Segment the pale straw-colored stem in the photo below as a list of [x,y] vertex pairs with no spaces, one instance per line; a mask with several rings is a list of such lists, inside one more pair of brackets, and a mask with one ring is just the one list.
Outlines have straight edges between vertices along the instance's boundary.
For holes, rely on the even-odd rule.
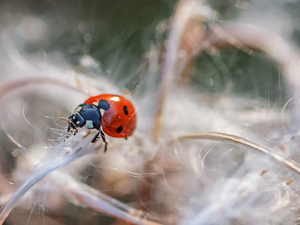
[[190,133],[183,135],[178,136],[169,141],[171,142],[169,143],[173,143],[180,140],[187,139],[199,139],[208,140],[219,141],[223,143],[228,143],[256,153],[260,153],[264,155],[265,156],[269,157],[277,163],[298,174],[300,174],[300,164],[287,157],[284,156],[265,146],[245,138],[238,136],[230,134],[213,132],[197,132],[195,133]]

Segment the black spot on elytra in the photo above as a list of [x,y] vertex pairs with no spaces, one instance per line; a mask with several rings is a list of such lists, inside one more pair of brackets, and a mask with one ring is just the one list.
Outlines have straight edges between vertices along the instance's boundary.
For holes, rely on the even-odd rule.
[[127,114],[128,116],[128,109],[126,105],[123,107],[123,110],[126,116]]
[[116,131],[118,133],[122,133],[120,132],[124,129],[123,128],[122,126],[119,126]]

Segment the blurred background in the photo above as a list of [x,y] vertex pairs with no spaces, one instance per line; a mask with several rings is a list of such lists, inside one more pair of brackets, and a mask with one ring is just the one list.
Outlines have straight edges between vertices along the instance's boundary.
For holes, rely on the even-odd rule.
[[[149,74],[150,56],[154,50],[159,52],[158,65],[161,66],[171,19],[178,2],[174,0],[69,0],[60,1],[56,0],[41,1],[37,0],[0,1],[0,27],[2,44],[0,58],[0,64],[3,74],[0,78],[0,82],[14,76],[17,70],[6,64],[7,61],[19,63],[12,57],[17,55],[13,52],[16,48],[28,62],[42,66],[42,60],[59,68],[74,68],[75,72],[88,73],[95,78],[102,76],[108,79],[121,90],[128,89],[135,97],[140,98],[143,94],[145,85],[143,82]],[[288,100],[287,85],[286,79],[276,64],[264,54],[258,51],[250,53],[241,49],[228,47],[224,48],[211,48],[194,57],[188,78],[178,81],[186,84],[188,90],[195,95],[200,93],[206,95],[201,104],[213,107],[216,101],[221,105],[233,96],[235,102],[225,107],[229,111],[235,109],[259,111],[274,110],[278,112]],[[299,1],[213,0],[202,2],[212,10],[212,19],[204,21],[205,31],[213,30],[215,26],[241,22],[255,24],[266,27],[296,46],[300,45]],[[155,189],[159,189],[163,182],[163,177],[140,178],[137,182],[131,175],[110,171],[100,172],[91,165],[84,165],[78,176],[81,181],[135,208],[150,212],[159,216],[170,215],[178,210],[164,202],[154,202],[153,199],[158,199],[169,191],[165,189],[155,196]],[[88,224],[116,225],[125,223],[111,217],[80,206],[73,202],[64,201],[58,198],[58,210],[40,213],[41,209],[29,210],[15,209],[4,224],[52,224],[71,224],[75,225]],[[68,115],[69,111],[57,102],[53,103],[44,96],[34,97],[32,92],[23,98],[31,99],[32,111],[25,109],[26,115],[33,115],[40,104],[45,105],[43,113],[49,115],[52,109],[55,116]],[[7,136],[1,131],[2,161],[2,171],[8,176],[17,165],[16,159],[11,153],[16,147]],[[29,148],[32,143],[29,139],[41,144],[36,136],[27,134],[26,140],[18,139],[22,145]],[[262,128],[256,124],[258,116],[254,118],[254,132],[262,133],[268,130],[267,126]],[[179,170],[172,162],[165,162],[165,169],[173,172]],[[176,196],[177,201],[187,205],[188,197]],[[107,161],[102,167],[113,165],[113,158]],[[179,189],[185,186],[182,173]],[[268,140],[269,136],[258,136],[257,139]],[[217,165],[218,161],[211,158],[211,165]],[[247,121],[242,121],[239,126],[248,126]],[[55,122],[44,127],[56,127]],[[120,188],[117,183],[122,183],[124,190]],[[273,122],[269,127],[278,126]],[[242,159],[234,167],[242,164]],[[61,109],[58,115],[55,108]],[[237,221],[231,224],[244,224]],[[126,184],[131,187],[125,191]],[[155,81],[159,83],[159,74]],[[203,152],[209,152],[208,147]],[[228,149],[224,147],[224,153]],[[228,171],[234,171],[231,167]],[[56,205],[49,200],[50,204]]]
[[[84,55],[90,55],[100,66],[101,70],[118,83],[125,83],[130,90],[134,90],[141,79],[140,77],[149,55],[146,54],[154,47],[163,48],[170,18],[175,8],[177,0],[168,0],[140,1],[136,0],[122,1],[89,0],[85,1],[56,1],[1,1],[1,26],[3,30],[9,26],[16,26],[16,39],[14,43],[18,49],[24,53],[42,57],[46,54],[58,54],[51,58],[59,65],[62,61],[77,66]],[[253,57],[242,51],[235,49],[228,49],[216,54],[202,54],[197,59],[195,72],[192,77],[192,84],[196,84],[196,89],[203,91],[216,92],[232,92],[253,97],[263,97],[273,101],[278,101],[282,100],[283,91],[281,87],[282,79],[274,64],[268,59],[262,55],[257,54]],[[266,1],[227,0],[223,1],[214,0],[206,2],[214,11],[214,23],[225,24],[229,21],[247,21],[274,28],[280,33],[294,41],[299,43],[299,6],[297,1]],[[271,17],[276,15],[281,18],[281,23],[271,24]],[[132,78],[131,83],[126,80]]]

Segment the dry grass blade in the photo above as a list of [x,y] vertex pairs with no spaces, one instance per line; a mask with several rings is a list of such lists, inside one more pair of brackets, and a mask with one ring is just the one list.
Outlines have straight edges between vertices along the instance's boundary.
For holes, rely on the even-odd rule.
[[262,52],[275,62],[282,70],[287,80],[290,87],[289,93],[292,99],[292,104],[295,108],[295,117],[297,118],[299,106],[298,107],[299,101],[298,100],[300,83],[299,76],[299,69],[300,53],[297,47],[278,35],[262,27],[256,26],[254,27],[248,24],[238,23],[240,24],[229,24],[223,27],[218,25],[212,26],[213,32],[207,32],[205,42],[197,51],[197,55],[203,51],[203,50],[212,46],[222,49],[231,48],[236,48],[242,50],[250,55],[254,51]]
[[80,184],[76,184],[82,186],[78,189],[72,188],[60,187],[63,192],[72,199],[75,199],[85,206],[93,209],[101,213],[104,213],[124,222],[139,225],[161,225],[162,223],[151,221],[152,220],[158,221],[162,219],[157,218],[153,218],[154,216],[133,208],[127,205],[101,193],[96,190],[91,188],[86,185]]
[[[192,56],[193,50],[199,43],[199,39],[202,35],[202,17],[198,16],[194,9],[196,8],[200,8],[203,6],[197,1],[189,0],[187,1],[180,1],[174,14],[172,20],[171,30],[168,37],[164,59],[162,71],[162,75],[159,87],[159,92],[157,96],[157,107],[155,113],[153,136],[154,141],[157,141],[161,134],[161,124],[163,109],[173,78],[177,78],[181,73],[184,73],[184,69],[190,65],[187,64]],[[184,57],[180,57],[179,51],[184,52]]]
[[255,142],[239,136],[224,133],[210,132],[199,132],[195,133],[191,133],[183,135],[176,137],[169,142],[173,143],[179,140],[186,139],[198,139],[218,141],[225,142],[251,151],[257,153],[261,153],[265,155],[266,156],[270,157],[276,162],[284,166],[288,169],[299,174],[300,174],[300,164],[286,157],[279,154],[273,150],[265,146]]

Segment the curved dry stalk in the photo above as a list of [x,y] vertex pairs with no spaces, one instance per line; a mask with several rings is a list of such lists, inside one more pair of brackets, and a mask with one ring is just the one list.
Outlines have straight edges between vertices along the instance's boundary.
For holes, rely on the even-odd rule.
[[[12,80],[7,82],[3,82],[0,86],[0,99],[2,99],[6,94],[14,89],[18,88],[32,84],[49,83],[61,85],[65,87],[71,88],[71,86],[65,84],[57,80],[43,77],[29,77],[25,78],[20,78]],[[8,185],[3,183],[4,184],[1,184],[2,189],[8,190],[10,189]],[[10,211],[4,216],[6,218]],[[0,224],[1,223],[5,220],[0,220]],[[5,201],[8,201],[7,197],[6,199],[5,197]]]
[[195,133],[190,133],[176,137],[171,140],[170,139],[170,143],[173,143],[179,140],[184,139],[200,139],[217,141],[226,142],[233,145],[249,150],[256,153],[261,153],[269,157],[270,157],[276,162],[284,166],[288,169],[292,171],[297,173],[299,176],[300,172],[300,164],[287,157],[281,155],[269,148],[265,146],[255,142],[239,136],[224,133],[210,132],[199,132]]
[[60,191],[62,191],[68,196],[72,199],[75,199],[83,205],[83,206],[92,208],[98,212],[106,214],[123,221],[138,225],[161,225],[161,223],[164,220],[156,216],[133,208],[125,204],[102,193],[97,190],[92,188],[87,185],[78,182],[67,174],[61,173],[56,177],[63,180],[63,185],[56,182],[59,187]]
[[[187,65],[186,62],[192,57],[195,46],[198,46],[199,38],[202,37],[202,25],[203,19],[201,14],[199,17],[199,13],[196,9],[201,9],[202,6],[199,1],[193,0],[183,0],[179,2],[179,3],[175,12],[173,16],[172,21],[170,32],[168,37],[164,60],[163,65],[162,74],[155,105],[156,107],[154,117],[154,123],[153,138],[156,142],[160,136],[161,132],[161,124],[163,109],[166,99],[170,89],[171,83],[174,77],[177,78],[178,74],[183,71],[183,68],[178,70],[178,66],[183,67]],[[179,50],[185,56],[180,55]]]
[[31,76],[33,77],[19,78],[15,79],[5,82],[3,82],[0,86],[0,99],[6,94],[14,89],[23,87],[28,85],[37,84],[43,84],[41,83],[48,84],[53,84],[60,85],[64,87],[71,88],[77,91],[79,90],[74,87],[73,87],[70,85],[68,85],[57,79],[47,78],[49,77]]
[[288,68],[295,61],[299,61],[300,57],[298,48],[290,44],[285,40],[277,34],[267,30],[262,27],[254,26],[250,24],[238,24],[228,24],[224,27],[218,26],[213,26],[213,33],[207,33],[206,36],[207,36],[206,41],[210,41],[210,45],[220,48],[227,48],[234,47],[242,50],[250,54],[251,54],[251,50],[260,51],[266,54],[281,66]]
[[[15,45],[11,34],[15,32],[12,28],[7,28],[0,34],[0,40],[5,51],[8,56],[15,65],[21,69],[26,72],[25,76],[29,76],[30,73],[33,78],[48,80],[49,83],[55,83],[66,87],[70,87],[76,90],[91,96],[99,94],[99,89],[105,92],[119,93],[119,90],[116,86],[109,82],[103,77],[97,76],[97,81],[95,84],[95,80],[87,76],[83,75],[79,73],[74,73],[74,70],[63,70],[56,68],[51,65],[44,65],[43,69],[36,68],[29,62],[26,59],[20,52]],[[26,78],[17,78],[21,83],[23,79],[31,79],[31,77]],[[42,81],[37,81],[32,80],[29,82],[45,83]]]
[[95,198],[97,197],[89,194],[90,193],[82,192],[77,192],[73,191],[68,191],[68,195],[77,200],[85,206],[92,208],[99,212],[104,213],[120,220],[124,221],[128,223],[129,222],[136,225],[161,225],[161,223],[155,222],[149,220],[145,217],[143,212],[139,213],[139,211],[134,209],[135,213],[131,214],[126,212],[121,209],[115,207],[116,200],[112,199],[114,200],[114,204],[110,204],[110,203],[105,201],[100,198]]
[[[237,48],[250,54],[254,51],[262,52],[272,59],[276,64],[280,66],[287,80],[289,87],[290,96],[292,99],[292,106],[297,106],[300,93],[300,63],[300,52],[297,46],[291,44],[286,40],[276,34],[261,27],[250,25],[252,24],[238,24],[230,24],[223,27],[219,26],[213,26],[212,32],[207,32],[206,36],[206,40],[202,46],[197,50],[197,54],[209,47],[212,46],[223,49],[226,48]],[[296,107],[294,114],[296,119],[300,108],[300,107]]]
[[[167,224],[171,221],[173,222],[172,218],[162,218],[158,216],[133,208],[117,200],[104,194],[97,190],[85,184],[79,182],[68,174],[62,171],[59,173],[55,174],[55,176],[49,178],[53,183],[56,187],[54,189],[47,187],[48,188],[38,187],[32,187],[41,191],[41,189],[47,193],[52,191],[69,197],[72,201],[75,200],[79,203],[84,207],[88,207],[93,209],[100,213],[107,214],[116,219],[124,221],[128,223],[139,225],[159,225],[164,224],[164,221],[168,221]],[[8,204],[12,206],[10,198],[14,195],[4,195],[0,200],[1,205]],[[12,207],[10,208],[2,209],[7,212],[2,215],[3,210],[0,214],[0,224],[3,224],[4,219],[11,211]],[[46,171],[45,173],[36,174],[37,176],[36,181],[40,180],[44,175],[47,175]],[[28,188],[24,189],[21,194],[25,192],[30,188],[29,185],[35,182],[25,182]],[[17,192],[20,192],[20,188]]]
[[15,192],[6,205],[1,208],[0,215],[0,224],[2,224],[9,214],[14,207],[17,202],[30,188],[43,178],[55,170],[58,169],[74,160],[87,154],[94,150],[89,144],[89,140],[84,140],[83,137],[82,141],[77,144],[76,148],[77,150],[70,151],[69,148],[63,149],[66,146],[58,146],[55,151],[60,153],[62,155],[58,155],[54,160],[51,156],[48,159],[47,156],[43,160],[43,164],[40,164],[32,174],[28,178],[19,189]]

